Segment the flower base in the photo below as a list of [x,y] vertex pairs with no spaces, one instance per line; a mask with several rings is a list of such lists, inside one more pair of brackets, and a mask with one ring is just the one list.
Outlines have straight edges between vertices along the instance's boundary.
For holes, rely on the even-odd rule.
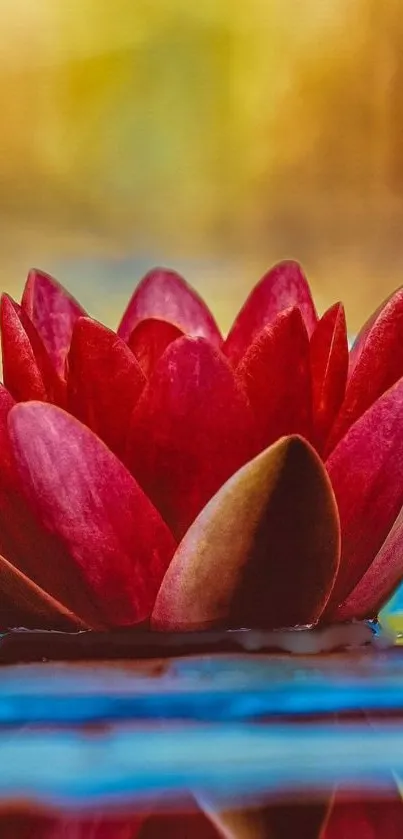
[[51,631],[20,628],[7,631],[0,638],[0,664],[32,661],[134,659],[143,659],[217,653],[262,653],[279,652],[300,655],[311,655],[369,646],[379,649],[394,645],[394,637],[374,622],[365,621],[319,627],[299,627],[274,630],[252,630],[248,629],[161,633],[138,628],[101,632],[92,631],[70,632]]

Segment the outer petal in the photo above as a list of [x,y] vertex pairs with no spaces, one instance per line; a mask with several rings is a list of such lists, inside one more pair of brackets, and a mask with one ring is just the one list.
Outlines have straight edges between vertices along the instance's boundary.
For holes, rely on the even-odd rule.
[[403,504],[403,446],[402,423],[403,401],[403,378],[374,404],[352,427],[336,448],[326,463],[339,507],[342,537],[342,558],[339,572],[329,605],[331,612],[350,595],[380,549]]
[[253,340],[263,328],[273,321],[276,316],[285,309],[296,306],[300,309],[309,335],[313,332],[317,322],[317,315],[307,281],[300,266],[296,262],[286,261],[280,263],[267,272],[250,294],[234,323],[224,345],[224,351],[234,365],[238,363]]
[[345,314],[342,304],[334,304],[323,316],[319,321],[313,333],[310,344],[312,380],[314,434],[315,443],[321,451],[344,397],[347,382],[348,364],[348,347]]
[[25,626],[29,625],[35,628],[83,629],[89,626],[54,598],[34,583],[4,558],[0,555],[0,623],[2,628],[21,625]]
[[335,611],[335,618],[340,620],[361,619],[375,617],[403,579],[403,507],[377,555],[362,578],[343,604]]
[[173,324],[163,320],[159,320],[155,318],[150,318],[140,322],[134,329],[128,340],[128,345],[136,357],[146,377],[150,376],[158,360],[168,346],[175,340],[183,336],[184,332]]
[[69,415],[53,406],[36,403],[30,403],[13,408],[9,416],[9,426],[19,468],[29,500],[49,532],[56,535],[69,550],[72,564],[77,565],[108,625],[133,624],[144,619],[150,614],[160,583],[174,551],[174,541],[168,529],[148,499],[120,462],[92,432]]
[[146,380],[138,362],[129,348],[116,334],[99,323],[88,318],[80,318],[74,327],[70,352],[68,358],[68,409],[94,431],[108,446],[114,453],[121,457],[125,451],[130,417],[144,387]]
[[141,320],[152,318],[159,318],[170,322],[189,335],[203,337],[216,346],[221,346],[222,338],[216,323],[211,313],[202,299],[186,282],[180,275],[167,269],[158,268],[149,272],[136,288],[124,314],[117,333],[127,342],[133,330]]
[[326,451],[330,452],[341,439],[354,422],[390,387],[403,375],[403,289],[399,289],[379,311],[376,317],[372,316],[368,325],[365,325],[352,352],[352,360],[345,398],[330,435]]
[[244,394],[236,383],[234,374],[225,359],[206,340],[184,337],[171,344],[160,359],[133,415],[129,443],[128,461],[134,474],[177,537],[181,537],[201,509],[228,477],[256,452],[256,442],[251,409]]
[[8,414],[15,403],[9,393],[0,384],[0,448],[1,452],[0,469],[0,551],[24,576],[29,578],[61,604],[66,606],[90,626],[100,628],[104,625],[99,614],[89,600],[87,587],[60,542],[44,530],[40,522],[33,514],[24,498],[22,488],[8,431]]
[[327,601],[338,566],[339,554],[339,535],[337,511],[329,481],[320,460],[312,448],[299,437],[289,437],[279,441],[241,469],[226,483],[201,513],[183,539],[165,576],[156,600],[152,620],[156,628],[188,630],[213,626],[245,626],[274,627],[311,623],[318,619]]
[[299,309],[293,308],[279,314],[274,321],[262,330],[249,347],[237,370],[237,375],[247,394],[254,412],[261,448],[265,448],[280,437],[287,434],[298,433],[308,439],[312,437],[311,377],[308,335]]
[[17,401],[36,399],[63,404],[65,397],[65,388],[64,384],[54,369],[46,350],[34,326],[24,311],[7,295],[3,295],[1,302],[1,335],[4,383]]
[[86,312],[74,298],[51,276],[33,268],[28,276],[21,303],[23,309],[28,315],[38,331],[56,370],[63,376],[65,361],[69,349],[74,323],[81,316],[85,316]]

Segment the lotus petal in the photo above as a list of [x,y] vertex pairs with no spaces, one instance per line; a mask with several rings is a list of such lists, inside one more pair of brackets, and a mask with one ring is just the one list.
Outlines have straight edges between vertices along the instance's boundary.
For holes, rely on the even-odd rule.
[[2,295],[1,304],[1,336],[4,383],[17,401],[23,401],[31,399],[48,400],[62,405],[65,400],[65,385],[55,371],[44,346],[35,328],[24,311],[7,295]]
[[159,360],[134,412],[129,437],[128,462],[134,475],[159,510],[177,538],[181,537],[205,504],[230,475],[254,455],[257,449],[252,413],[245,395],[237,383],[233,372],[225,358],[204,339],[183,337],[170,345]]
[[0,551],[9,562],[35,585],[44,591],[68,611],[73,612],[80,621],[93,628],[104,628],[105,624],[99,612],[91,601],[85,582],[69,556],[63,544],[43,527],[32,511],[23,497],[22,488],[16,486],[18,476],[14,475],[14,485],[10,475],[3,472],[3,462],[0,472]]
[[136,357],[146,377],[150,376],[158,360],[168,346],[175,340],[183,336],[184,332],[173,324],[163,320],[159,320],[155,318],[150,318],[140,322],[134,329],[128,340],[128,345]]
[[22,298],[21,305],[35,326],[57,372],[62,376],[64,375],[65,360],[69,349],[74,324],[79,317],[87,315],[85,311],[77,301],[51,276],[41,271],[34,269],[29,273]]
[[237,371],[237,375],[246,392],[254,412],[259,438],[260,448],[265,448],[284,435],[298,433],[308,439],[312,437],[311,377],[308,335],[299,309],[293,308],[280,313],[273,322],[264,328],[253,341],[240,363]]
[[117,458],[91,431],[61,409],[40,403],[28,403],[15,406],[9,414],[10,433],[18,465],[28,499],[48,531],[59,539],[68,548],[72,565],[78,568],[106,625],[128,625],[144,620],[151,612],[155,596],[175,548],[175,544],[171,534],[152,504]]
[[379,311],[378,317],[372,316],[369,325],[364,326],[358,345],[352,351],[352,363],[344,401],[331,432],[326,449],[329,454],[356,420],[387,390],[403,375],[403,289],[399,289]]
[[342,557],[338,576],[329,604],[329,610],[333,613],[334,609],[347,598],[367,571],[371,562],[383,544],[403,504],[403,437],[401,429],[403,406],[403,378],[380,398],[350,429],[332,453],[326,464],[338,504],[342,536]]
[[179,546],[165,576],[158,594],[152,616],[152,624],[159,630],[188,630],[218,626],[243,626],[276,627],[313,623],[319,618],[326,604],[337,571],[339,558],[339,532],[337,511],[331,487],[322,463],[314,451],[302,438],[290,437],[280,440],[241,469],[224,485],[196,519]]
[[403,579],[403,507],[393,526],[375,558],[370,565],[368,569],[346,600],[335,612],[335,618],[341,620],[362,619],[375,617]]
[[40,520],[36,518],[25,500],[22,487],[8,430],[8,415],[15,402],[5,388],[0,385],[0,446],[1,450],[0,471],[0,553],[27,577],[82,619],[90,626],[100,628],[104,625],[99,614],[89,599],[87,588],[78,571],[71,562],[63,545],[42,527]]
[[2,627],[21,625],[30,625],[36,628],[83,629],[88,628],[87,624],[32,581],[0,555],[0,623]]
[[237,365],[253,340],[263,328],[273,321],[278,314],[286,309],[296,306],[300,309],[309,335],[311,335],[317,323],[317,315],[307,281],[299,264],[292,261],[286,261],[280,263],[267,272],[251,293],[237,316],[224,345],[224,351],[233,364]]
[[347,380],[348,366],[348,347],[345,315],[343,306],[339,303],[331,307],[319,321],[312,335],[310,345],[312,380],[314,435],[315,444],[321,451],[344,398]]
[[0,474],[15,475],[15,465],[8,433],[7,418],[12,407],[16,404],[15,401],[7,389],[0,383],[0,441],[1,461]]
[[74,327],[70,351],[68,357],[68,407],[71,412],[98,435],[118,457],[122,457],[125,451],[130,417],[144,387],[146,380],[138,362],[125,342],[111,330],[89,318],[79,318]]
[[127,342],[135,327],[143,320],[151,318],[157,318],[165,320],[175,325],[184,332],[192,336],[202,336],[215,346],[219,347],[223,341],[216,323],[209,309],[201,298],[180,275],[173,271],[161,268],[157,268],[149,272],[136,288],[124,314],[117,333]]

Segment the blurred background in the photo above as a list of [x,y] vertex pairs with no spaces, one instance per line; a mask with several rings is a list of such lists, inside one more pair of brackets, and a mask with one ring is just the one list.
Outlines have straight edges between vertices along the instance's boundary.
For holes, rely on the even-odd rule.
[[403,281],[403,16],[399,0],[208,0],[200,4],[179,0],[0,0],[1,43],[0,58],[0,277],[2,289],[19,294],[29,266],[41,267],[54,274],[77,294],[93,315],[114,326],[132,286],[154,263],[175,266],[205,295],[225,329],[249,289],[271,263],[286,256],[301,260],[311,280],[320,311],[341,297],[346,301],[351,333],[387,293]]

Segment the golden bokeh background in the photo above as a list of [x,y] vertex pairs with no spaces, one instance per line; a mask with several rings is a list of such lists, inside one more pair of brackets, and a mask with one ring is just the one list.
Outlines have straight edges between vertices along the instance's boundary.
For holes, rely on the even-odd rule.
[[310,277],[321,310],[340,297],[345,299],[352,333],[380,299],[401,283],[403,261],[403,18],[401,0],[204,0],[200,5],[183,0],[11,0],[0,0],[1,43],[0,56],[0,280],[3,288],[17,295],[31,264],[54,273],[76,293],[93,314],[113,325],[133,284],[150,265],[163,263],[176,266],[204,293],[225,328],[250,286],[272,262],[288,256],[301,259]]

